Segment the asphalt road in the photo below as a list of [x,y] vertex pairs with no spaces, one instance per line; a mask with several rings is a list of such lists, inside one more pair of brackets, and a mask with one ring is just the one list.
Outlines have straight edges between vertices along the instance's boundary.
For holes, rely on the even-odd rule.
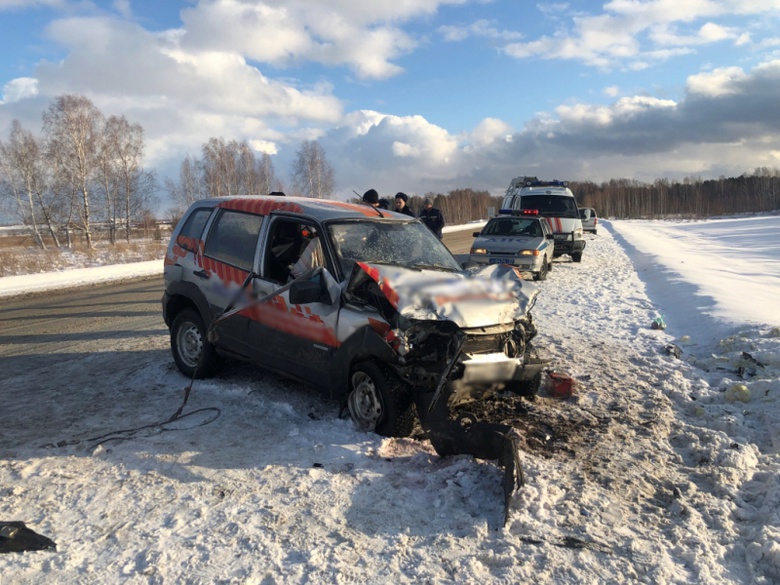
[[[150,279],[95,286],[64,291],[50,292],[3,300],[3,309],[0,313],[0,381],[7,381],[40,368],[56,372],[58,364],[70,363],[75,357],[102,352],[120,357],[147,338],[168,333],[161,314],[161,300],[164,284],[161,277]],[[467,251],[473,241],[472,229],[444,234],[444,242],[460,260]],[[99,368],[111,368],[115,365],[101,360]]]

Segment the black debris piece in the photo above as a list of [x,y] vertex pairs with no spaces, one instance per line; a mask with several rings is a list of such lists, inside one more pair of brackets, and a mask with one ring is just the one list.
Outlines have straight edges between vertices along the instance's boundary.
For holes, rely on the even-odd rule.
[[18,521],[0,521],[0,553],[32,551],[56,549],[56,545],[54,541],[27,528],[24,522]]

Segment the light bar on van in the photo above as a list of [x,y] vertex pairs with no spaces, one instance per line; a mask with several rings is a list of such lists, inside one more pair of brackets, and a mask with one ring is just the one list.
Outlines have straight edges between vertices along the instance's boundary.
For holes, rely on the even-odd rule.
[[524,184],[529,187],[536,187],[555,186],[559,186],[568,187],[568,181],[561,181],[555,180],[553,181],[528,181]]
[[513,215],[535,216],[539,215],[539,210],[535,209],[524,209],[522,210],[513,210]]

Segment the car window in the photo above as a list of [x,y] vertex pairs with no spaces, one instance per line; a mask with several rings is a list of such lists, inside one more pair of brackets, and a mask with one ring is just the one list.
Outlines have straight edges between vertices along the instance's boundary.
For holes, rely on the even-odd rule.
[[574,198],[570,197],[541,194],[539,195],[529,195],[521,197],[521,203],[522,209],[535,209],[542,215],[551,215],[563,217],[579,218]]
[[205,225],[213,210],[212,208],[201,208],[194,211],[188,216],[178,235],[196,239],[197,240],[201,239]]
[[398,265],[413,268],[429,268],[450,271],[460,271],[462,268],[441,241],[425,225],[418,221],[404,222],[390,222],[356,220],[345,222],[336,222],[328,224],[327,229],[337,255],[343,277],[349,276],[355,261]]
[[326,259],[319,231],[312,223],[284,218],[277,218],[271,225],[268,240],[268,245],[265,255],[265,263],[263,274],[266,279],[282,284],[298,278],[310,269],[319,266],[326,266]]
[[483,235],[512,236],[526,236],[537,237],[541,236],[538,226],[538,222],[533,219],[511,218],[501,218],[489,221],[482,232]]
[[204,255],[237,267],[248,272],[252,270],[258,236],[263,220],[263,216],[228,210],[222,210],[209,231],[205,244]]

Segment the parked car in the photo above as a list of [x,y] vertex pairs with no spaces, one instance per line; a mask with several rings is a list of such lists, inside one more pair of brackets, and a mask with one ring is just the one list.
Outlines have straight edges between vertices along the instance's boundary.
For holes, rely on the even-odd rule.
[[535,395],[547,360],[533,358],[528,347],[537,331],[530,312],[539,290],[506,265],[491,265],[465,271],[439,239],[419,220],[367,206],[304,198],[263,196],[215,198],[194,202],[175,229],[164,262],[165,289],[162,305],[175,364],[190,379],[213,375],[224,356],[249,361],[321,388],[328,396],[338,399],[359,428],[390,436],[410,435],[416,414],[438,454],[469,453],[482,459],[497,459],[506,468],[504,486],[510,493],[521,477],[512,453],[516,443],[507,425],[450,416],[452,406],[494,396],[502,390],[521,395]]
[[583,231],[592,233],[597,235],[597,230],[598,218],[596,212],[594,208],[579,208],[579,212],[583,227]]
[[586,246],[586,242],[583,236],[583,228],[575,198],[566,181],[540,181],[530,177],[516,177],[510,183],[502,202],[499,214],[509,214],[521,210],[534,210],[546,220],[554,235],[554,258],[566,254],[570,256],[573,262],[581,262],[583,252]]
[[470,250],[469,260],[481,264],[510,264],[524,271],[532,273],[534,280],[545,280],[551,267],[554,253],[554,236],[547,222],[534,211],[527,210],[508,215],[502,215],[490,219],[481,231],[473,234],[476,239]]

